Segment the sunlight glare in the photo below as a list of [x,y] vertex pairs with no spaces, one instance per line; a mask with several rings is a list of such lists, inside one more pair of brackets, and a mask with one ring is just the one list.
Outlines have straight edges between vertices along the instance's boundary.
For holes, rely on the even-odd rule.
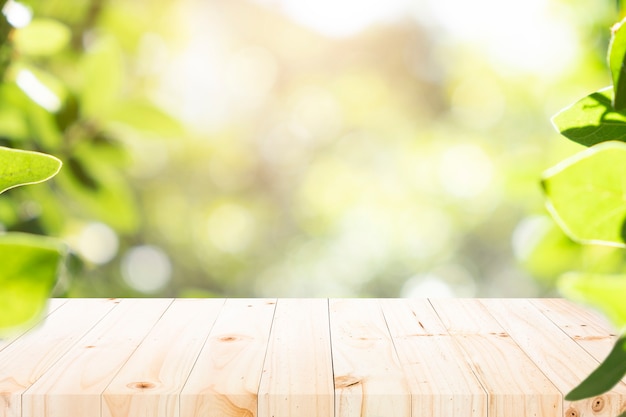
[[59,110],[61,106],[61,101],[54,92],[38,79],[31,71],[23,69],[18,72],[16,79],[16,83],[32,100],[50,112],[55,112]]
[[282,0],[282,5],[285,12],[296,21],[315,30],[324,35],[332,37],[345,37],[354,35],[375,23],[392,20],[407,13],[409,1],[405,0],[388,0],[384,1],[376,0]]
[[82,229],[77,237],[77,250],[83,258],[95,264],[102,265],[112,260],[118,252],[119,242],[117,234],[111,228],[105,224],[97,222],[93,222],[88,224]]
[[160,290],[166,286],[171,279],[172,267],[170,259],[162,250],[157,247],[148,245],[134,247],[127,252],[123,258],[121,267],[124,280],[131,287],[139,291],[146,293],[153,293]]
[[538,73],[558,74],[574,62],[578,53],[578,39],[574,29],[566,19],[560,15],[560,10],[554,10],[554,3],[547,0],[531,0],[515,2],[494,0],[477,0],[470,2],[455,0],[429,0],[435,19],[450,38],[458,42],[475,44],[487,53],[488,57],[503,68]]
[[9,0],[2,9],[2,13],[6,16],[7,21],[15,28],[21,28],[27,26],[31,22],[32,18],[32,11],[26,6],[18,2],[13,0]]

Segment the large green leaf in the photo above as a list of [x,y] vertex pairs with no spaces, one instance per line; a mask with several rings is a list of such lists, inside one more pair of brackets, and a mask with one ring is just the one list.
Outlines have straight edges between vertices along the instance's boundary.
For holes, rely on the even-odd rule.
[[588,377],[569,393],[564,398],[569,401],[574,401],[596,396],[605,393],[616,385],[626,373],[626,337],[622,337],[615,343],[614,347],[607,357],[596,370],[591,373]]
[[574,240],[584,243],[603,243],[622,247],[626,247],[624,239],[624,222],[626,218],[626,143],[613,141],[595,146],[577,154],[545,172],[542,183],[548,199],[548,208],[553,216],[566,233]]
[[22,185],[39,183],[49,179],[58,173],[62,165],[61,161],[53,156],[36,152],[26,151],[0,147],[0,193],[14,187]]
[[571,140],[586,146],[591,146],[603,142],[613,140],[626,141],[626,113],[614,111],[612,103],[613,97],[613,88],[607,88],[587,96],[561,111],[553,117],[552,121],[557,130],[566,137]]
[[65,252],[64,247],[56,240],[41,236],[18,233],[10,233],[0,236],[0,334],[7,334],[38,319],[44,310],[48,298],[56,282],[60,265]]
[[624,294],[626,294],[626,275],[614,274],[600,274],[571,272],[561,276],[558,282],[559,291],[566,297],[577,302],[591,306],[602,312],[614,324],[616,328],[623,328],[626,324],[626,304],[624,301]]
[[609,48],[608,61],[612,76],[615,94],[613,102],[615,110],[620,111],[626,109],[626,69],[624,65],[626,58],[626,27],[623,20],[612,28],[612,36]]

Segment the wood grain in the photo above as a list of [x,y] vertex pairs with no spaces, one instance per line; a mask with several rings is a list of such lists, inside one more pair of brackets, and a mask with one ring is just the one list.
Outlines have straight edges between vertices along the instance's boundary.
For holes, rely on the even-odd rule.
[[124,299],[108,314],[70,349],[50,370],[25,391],[22,397],[23,414],[27,416],[48,417],[91,417],[101,415],[101,395],[112,379],[171,303],[172,299]]
[[71,299],[51,301],[47,316],[39,324],[0,345],[0,417],[452,417],[615,417],[626,409],[626,385],[622,383],[604,395],[573,403],[563,401],[564,394],[595,368],[612,348],[616,331],[596,312],[560,299],[499,300],[455,299]]
[[182,393],[180,407],[182,417],[253,417],[257,415],[257,397],[276,301],[272,299],[229,299],[224,306],[206,344],[202,350]]
[[402,369],[378,301],[374,299],[366,300],[330,299],[330,325],[335,391],[335,416],[340,417],[371,417],[380,416],[411,417],[411,395],[406,377]]
[[22,394],[50,370],[50,369],[80,338],[117,305],[115,300],[99,300],[73,299],[63,303],[54,303],[51,314],[38,326],[13,342],[0,352],[0,417],[21,416]]
[[103,393],[102,417],[151,416],[168,416],[179,417],[179,396],[197,358],[200,350],[204,344],[225,300],[212,299],[202,300],[180,299],[174,301],[147,336],[143,342],[133,353]]
[[408,378],[412,395],[412,416],[434,416],[487,417],[487,394],[474,374],[471,367],[465,360],[460,349],[448,333],[427,299],[405,300],[381,300],[383,311],[403,368]]
[[25,328],[19,330],[14,333],[12,332],[8,335],[4,335],[0,336],[0,352],[6,347],[16,340],[22,335],[42,325],[42,324],[49,315],[65,303],[67,299],[55,299],[48,300],[48,302],[45,308],[45,311],[40,320],[33,323]]
[[562,402],[562,394],[499,324],[478,300],[468,299],[460,299],[453,302],[445,299],[433,299],[431,302],[438,315],[463,352],[464,356],[490,397],[488,412],[490,416],[524,417],[528,416],[551,417],[563,415]]
[[608,355],[617,339],[617,330],[613,328],[609,321],[595,311],[585,308],[563,299],[536,299],[528,301],[534,305],[549,319],[566,334],[593,356],[596,360],[601,361]]
[[[532,304],[527,300],[522,299],[504,300],[492,300],[482,300],[482,302],[508,333],[559,390],[564,395],[576,386],[571,381],[581,381],[587,376],[598,366],[598,362],[561,330]],[[573,402],[564,402],[563,409],[569,414],[588,415],[614,417],[620,413],[621,405],[620,398],[626,394],[626,385],[620,384],[611,393],[594,398]],[[541,339],[541,343],[536,342]]]
[[328,299],[279,299],[277,304],[258,396],[258,417],[326,417],[334,415],[334,391],[328,309]]

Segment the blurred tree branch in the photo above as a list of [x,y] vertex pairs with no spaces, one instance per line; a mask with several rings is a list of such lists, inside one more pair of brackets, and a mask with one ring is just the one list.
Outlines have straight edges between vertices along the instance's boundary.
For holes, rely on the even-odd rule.
[[[12,28],[7,19],[4,13],[0,13],[0,81],[2,81],[4,77],[4,74],[10,62],[11,50],[9,43],[9,39]],[[0,0],[0,11],[3,10],[8,0]]]
[[84,49],[84,44],[83,42],[85,33],[89,31],[94,26],[104,7],[106,2],[105,0],[92,0],[89,5],[84,18],[73,33],[71,44],[75,50],[80,50]]

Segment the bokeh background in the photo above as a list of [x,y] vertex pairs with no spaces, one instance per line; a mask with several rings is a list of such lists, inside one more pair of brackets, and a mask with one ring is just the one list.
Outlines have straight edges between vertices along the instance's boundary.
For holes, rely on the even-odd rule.
[[6,1],[4,13],[15,28],[11,46],[0,52],[4,77],[0,89],[0,145],[48,152],[64,160],[64,170],[49,183],[14,189],[0,196],[0,228],[60,236],[74,251],[55,295],[80,297],[153,296],[408,297],[412,296],[511,297],[553,296],[555,279],[568,269],[609,270],[623,268],[623,250],[591,246],[582,248],[563,235],[546,213],[539,183],[542,171],[582,148],[557,135],[549,117],[578,98],[610,84],[604,56],[617,11],[613,1],[506,0],[48,0]]

